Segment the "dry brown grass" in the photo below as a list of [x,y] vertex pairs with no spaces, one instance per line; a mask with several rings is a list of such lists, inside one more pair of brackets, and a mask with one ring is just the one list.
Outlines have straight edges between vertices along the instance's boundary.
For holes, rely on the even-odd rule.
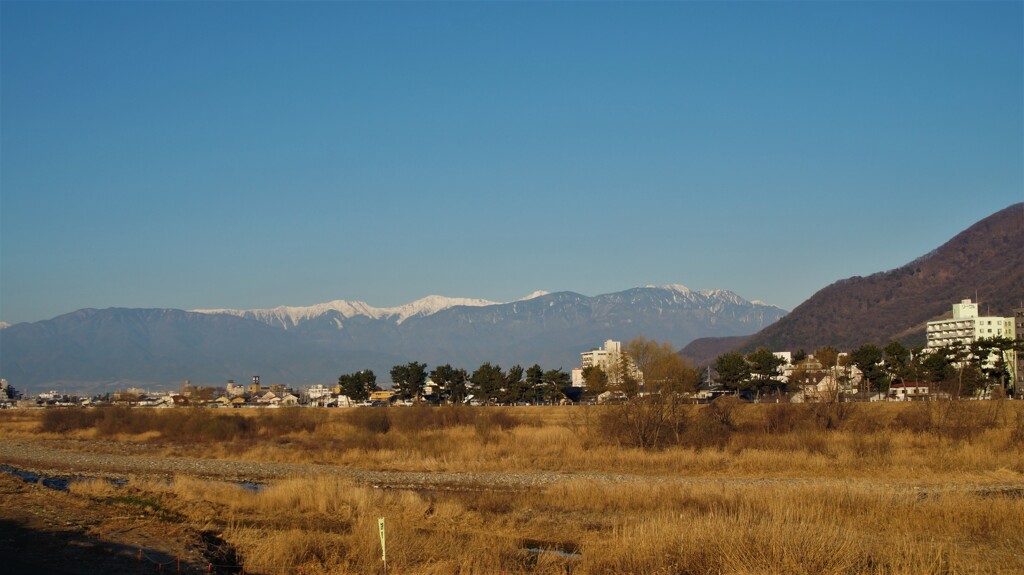
[[[578,574],[743,573],[1020,573],[1024,568],[1020,522],[1024,507],[1020,492],[975,492],[944,488],[923,491],[864,482],[825,481],[802,484],[760,480],[703,482],[679,485],[656,480],[616,484],[591,481],[567,481],[529,492],[475,492],[431,493],[375,489],[352,485],[334,477],[288,479],[254,495],[234,485],[179,478],[172,483],[135,483],[128,489],[216,529],[238,550],[250,573],[380,573],[376,518],[386,517],[390,568],[400,573],[565,573],[567,564]],[[530,553],[523,547],[540,545],[579,553],[580,557]],[[109,488],[95,485],[75,489],[89,496],[111,497]]]
[[[391,572],[432,574],[557,573],[597,574],[728,573],[1021,573],[1024,568],[1024,409],[1017,401],[902,405],[810,406],[733,404],[718,408],[687,406],[678,442],[654,450],[629,447],[608,434],[603,408],[519,408],[453,412],[411,409],[323,411],[310,427],[302,415],[264,425],[261,414],[215,416],[248,418],[254,434],[202,446],[204,456],[321,463],[398,470],[632,473],[619,483],[606,478],[574,479],[523,491],[413,491],[372,489],[335,477],[304,477],[279,481],[256,494],[231,484],[180,477],[171,482],[136,480],[120,491],[102,482],[75,483],[75,492],[102,502],[118,497],[153,505],[168,517],[217,531],[238,550],[250,573],[381,573],[377,518],[386,517]],[[195,453],[194,445],[152,433],[131,436],[174,454]],[[25,433],[40,416],[0,414],[2,432]],[[579,551],[580,557],[525,551],[530,546]]]
[[[233,410],[227,413],[204,410],[134,410],[126,421],[117,421],[126,412],[97,410],[12,411],[0,414],[0,430],[6,437],[109,438],[148,443],[167,455],[344,465],[387,470],[424,471],[570,471],[623,472],[647,475],[792,476],[922,478],[957,473],[980,477],[1003,470],[1024,471],[1024,406],[1016,401],[910,404],[804,405],[772,404],[765,405],[683,406],[684,425],[673,432],[678,440],[655,450],[633,448],[609,425],[611,409],[603,406],[562,408],[419,408],[328,410]],[[93,427],[80,427],[90,417],[96,421]]]

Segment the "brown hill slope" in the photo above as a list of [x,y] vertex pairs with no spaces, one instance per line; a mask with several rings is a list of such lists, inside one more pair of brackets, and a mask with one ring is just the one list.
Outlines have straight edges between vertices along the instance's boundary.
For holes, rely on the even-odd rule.
[[1019,202],[976,223],[933,252],[899,268],[865,277],[854,277],[839,281],[819,291],[785,317],[742,342],[731,341],[697,340],[679,353],[703,363],[730,349],[749,350],[762,347],[778,350],[814,349],[823,345],[831,345],[841,349],[851,349],[866,343],[884,344],[894,338],[921,346],[924,342],[924,329],[926,322],[946,314],[953,303],[968,298],[979,300],[982,313],[1007,316],[1024,298],[1024,204]]
[[697,338],[677,353],[696,366],[705,366],[713,362],[720,355],[736,349],[745,349],[745,345],[755,334],[745,336],[717,337]]

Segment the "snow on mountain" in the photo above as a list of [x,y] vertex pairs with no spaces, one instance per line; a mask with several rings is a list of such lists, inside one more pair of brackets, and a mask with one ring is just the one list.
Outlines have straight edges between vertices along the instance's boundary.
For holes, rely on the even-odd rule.
[[0,322],[0,329],[2,329],[6,328],[10,326],[10,324],[6,322]]
[[692,290],[686,286],[681,284],[669,284],[660,286],[652,285],[647,285],[646,288],[667,290],[681,295],[692,301],[701,299],[712,300],[717,300],[739,305],[747,304],[748,303],[756,306],[777,307],[771,304],[758,300],[748,302],[732,291],[721,289],[704,289],[697,291]]
[[733,292],[728,290],[716,289],[710,290],[702,290],[698,293],[706,298],[713,299],[724,300],[736,304],[743,304],[748,302]]
[[[410,303],[395,307],[385,308],[378,308],[361,301],[334,300],[330,302],[308,306],[279,306],[274,308],[245,310],[225,309],[202,309],[190,310],[197,313],[214,314],[227,314],[256,320],[270,325],[287,329],[294,327],[305,321],[320,317],[330,312],[337,312],[342,318],[365,317],[376,319],[390,319],[400,324],[412,317],[430,315],[455,306],[470,306],[477,307],[497,304],[488,300],[469,298],[452,298],[435,295],[431,295]],[[342,322],[336,320],[335,324],[340,330],[343,326]]]
[[550,294],[551,293],[543,290],[537,290],[528,295],[521,298],[515,301],[526,301],[540,297],[542,297]]
[[[379,320],[387,320],[399,325],[411,318],[429,316],[456,306],[479,307],[498,305],[502,303],[476,298],[455,298],[437,295],[430,295],[409,303],[393,307],[375,307],[361,301],[334,300],[330,302],[308,306],[279,306],[274,308],[245,310],[227,309],[199,309],[191,311],[208,314],[227,314],[255,320],[284,329],[291,329],[306,321],[334,312],[339,315],[332,321],[339,330],[344,327],[344,320],[356,317],[363,317]],[[662,286],[649,285],[645,288],[665,290],[674,293],[677,301],[687,300],[706,306],[706,300],[714,300],[713,310],[726,303],[742,305],[748,303],[731,291],[718,289],[694,291],[682,284],[671,284]],[[551,294],[545,291],[538,290],[516,301],[527,301]],[[769,305],[762,302],[751,302],[757,305]]]
[[645,286],[646,288],[657,289],[661,289],[678,292],[682,294],[687,295],[694,293],[687,286],[680,284],[670,284],[666,285],[659,286],[653,285],[649,285]]
[[303,322],[323,315],[332,311],[338,312],[343,318],[363,316],[379,319],[388,315],[382,310],[360,301],[335,300],[330,302],[308,306],[279,306],[274,308],[245,310],[227,309],[202,309],[190,310],[197,313],[214,314],[227,314],[256,320],[270,325],[287,329],[294,327]]
[[431,315],[440,311],[456,306],[483,307],[493,305],[498,305],[499,302],[494,302],[482,299],[470,298],[452,298],[436,295],[431,295],[401,306],[380,310],[386,311],[388,317],[396,317],[396,323],[400,324],[412,317]]

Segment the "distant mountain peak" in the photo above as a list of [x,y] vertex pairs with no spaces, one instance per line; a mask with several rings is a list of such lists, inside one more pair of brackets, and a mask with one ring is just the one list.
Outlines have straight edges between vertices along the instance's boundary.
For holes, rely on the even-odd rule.
[[305,306],[280,306],[272,308],[244,310],[230,309],[200,309],[190,310],[196,313],[213,314],[225,314],[254,319],[271,325],[288,329],[296,326],[308,320],[320,317],[330,312],[337,312],[342,318],[365,317],[377,320],[384,319],[391,319],[400,324],[412,317],[430,315],[455,306],[464,306],[477,307],[493,305],[497,303],[486,300],[473,298],[455,298],[437,295],[430,295],[409,303],[394,307],[378,308],[361,301],[335,300],[330,302]]
[[375,307],[360,301],[335,300],[322,304],[247,310],[180,310],[113,308],[102,310],[82,310],[37,323],[22,323],[5,328],[0,343],[0,360],[6,378],[18,385],[40,385],[50,382],[82,382],[110,386],[125,381],[171,385],[186,379],[211,384],[260,374],[267,382],[297,385],[331,382],[341,374],[368,368],[384,377],[392,366],[414,360],[434,366],[446,363],[470,369],[485,362],[503,365],[541,365],[568,369],[579,364],[579,353],[608,338],[625,341],[641,336],[682,346],[698,336],[748,335],[784,315],[784,310],[756,306],[720,289],[716,298],[677,288],[671,290],[635,288],[591,297],[572,292],[534,292],[528,299],[500,304],[486,300],[432,295],[395,307]]
[[475,298],[455,298],[437,295],[430,295],[404,305],[392,308],[387,308],[381,311],[386,311],[388,316],[396,316],[396,322],[400,324],[412,317],[432,315],[437,312],[457,306],[478,307],[484,307],[498,304],[498,302]]
[[644,287],[651,289],[661,289],[678,292],[684,294],[690,294],[694,292],[691,289],[684,285],[680,284],[654,285],[648,285]]
[[540,297],[547,296],[545,295],[550,295],[550,292],[542,290],[537,290],[515,301],[526,301]]
[[[195,309],[190,311],[206,314],[225,314],[256,320],[269,325],[286,329],[292,329],[307,321],[316,319],[331,313],[337,314],[331,321],[337,329],[344,329],[347,319],[362,317],[374,320],[385,320],[399,326],[410,319],[431,316],[448,309],[461,306],[474,308],[500,305],[504,303],[478,298],[451,297],[433,294],[408,303],[391,307],[376,307],[362,301],[337,300],[308,306],[280,306],[269,308],[243,310],[235,309]],[[695,291],[682,284],[670,284],[661,286],[647,285],[645,289],[664,290],[673,294],[676,301],[687,301],[706,306],[706,300],[716,300],[738,305],[751,305],[778,308],[762,302],[748,302],[730,290],[716,289]],[[550,295],[547,291],[539,290],[515,301],[523,302]]]
[[645,289],[654,289],[663,290],[675,293],[695,301],[701,298],[716,300],[723,300],[731,303],[740,305],[747,304],[781,309],[776,306],[760,300],[756,300],[748,302],[737,294],[729,290],[721,289],[703,289],[696,291],[682,284],[653,285],[648,285],[644,286]]
[[244,310],[232,309],[200,309],[190,310],[196,313],[211,314],[224,314],[253,319],[272,325],[286,329],[292,328],[305,321],[316,318],[333,311],[338,313],[345,318],[360,316],[365,316],[378,319],[384,315],[382,310],[361,301],[334,300],[329,302],[307,306],[279,306],[271,308]]
[[692,301],[709,300],[716,300],[738,305],[746,305],[763,306],[781,309],[776,306],[771,305],[761,301],[757,301],[749,302],[732,291],[723,289],[702,289],[698,291],[693,290],[686,286],[681,284],[669,284],[660,286],[649,285],[645,288],[652,289],[659,289],[672,292]]

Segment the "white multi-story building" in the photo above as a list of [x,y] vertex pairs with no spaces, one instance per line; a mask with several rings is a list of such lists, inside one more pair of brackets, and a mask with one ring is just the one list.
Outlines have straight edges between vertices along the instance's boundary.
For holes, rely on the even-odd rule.
[[237,397],[241,396],[245,394],[247,390],[245,386],[241,385],[236,385],[234,380],[228,380],[226,384],[226,394],[230,397]]
[[958,342],[968,346],[978,339],[1000,337],[1012,338],[1014,333],[1013,318],[1007,318],[991,316],[978,316],[978,303],[973,303],[970,299],[966,299],[957,304],[953,304],[953,318],[927,322],[927,349],[937,349]]
[[311,400],[319,400],[325,398],[329,398],[332,394],[332,390],[323,384],[318,384],[310,387],[307,391],[307,397]]
[[[1024,353],[1016,353],[1016,370],[1014,384],[1015,395],[1020,396],[1023,389],[1024,391]],[[1024,307],[1013,309],[1014,317],[1014,337],[1018,342],[1018,344],[1024,343]]]
[[586,352],[581,353],[581,365],[583,369],[594,366],[598,366],[605,370],[611,362],[613,358],[617,358],[621,351],[621,343],[617,341],[607,340],[602,348],[596,348]]
[[643,374],[635,365],[631,358],[623,354],[620,341],[606,340],[603,347],[581,353],[581,364],[580,377],[582,377],[582,370],[594,366],[600,367],[608,377],[609,383],[614,385],[620,383],[620,372],[624,361],[632,377],[639,383],[643,384]]
[[582,368],[573,368],[571,371],[571,381],[573,387],[585,387],[585,381],[582,374]]

